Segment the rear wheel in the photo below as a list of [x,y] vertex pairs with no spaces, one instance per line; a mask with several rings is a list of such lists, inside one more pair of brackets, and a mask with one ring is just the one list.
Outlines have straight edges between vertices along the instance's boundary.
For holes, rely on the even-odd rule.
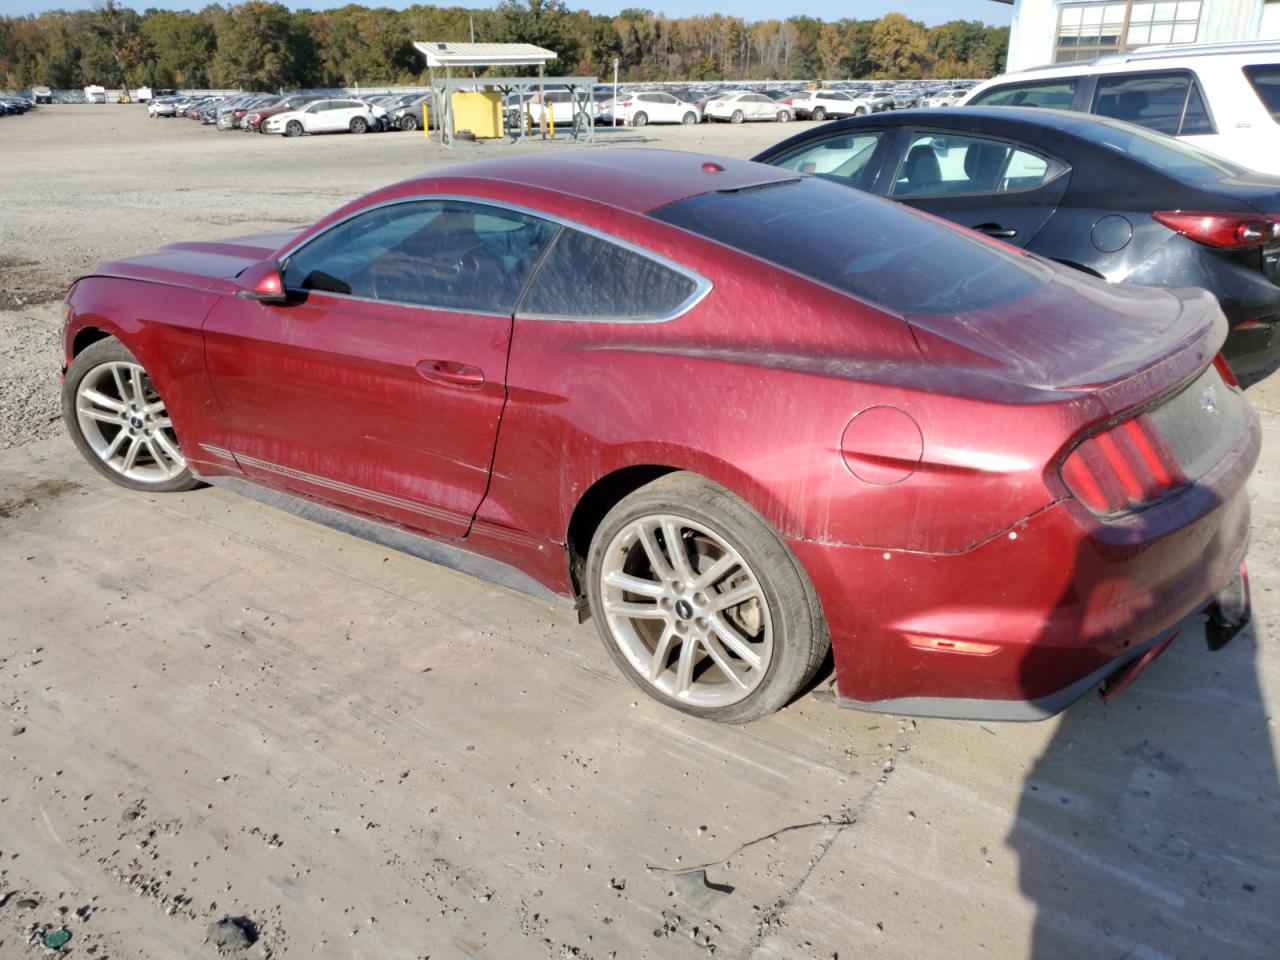
[[695,125],[698,121],[697,115],[693,112],[688,112],[683,115],[682,122],[685,125]]
[[363,134],[367,132],[369,128],[368,122],[362,117],[355,117],[350,121],[349,128],[350,132],[354,134]]
[[638,112],[633,115],[631,122],[631,125],[635,127],[643,127],[647,125],[648,121],[647,113],[642,112]]
[[866,109],[862,107],[856,107],[853,116],[862,116],[867,113]]
[[789,122],[791,119],[791,115],[789,111],[785,110],[781,110],[777,113],[776,120],[779,122]]
[[739,124],[743,122],[745,117],[742,110],[735,110],[730,118],[730,123]]
[[131,352],[113,337],[92,343],[77,356],[67,371],[62,390],[62,417],[77,448],[97,470],[121,486],[137,490],[164,492],[188,490],[200,485],[188,467],[164,403],[150,377]]
[[300,136],[303,132],[303,126],[301,122],[297,120],[292,120],[287,123],[285,132],[286,136],[293,137]]
[[590,605],[606,647],[629,679],[655,699],[684,712],[724,722],[743,723],[766,715],[784,706],[815,673],[830,646],[826,623],[809,579],[781,536],[750,506],[726,490],[690,473],[675,473],[659,479],[624,498],[604,518],[593,539],[588,559],[587,583]]
[[827,115],[825,109],[822,107],[815,107],[812,112],[812,119],[819,122],[824,121]]

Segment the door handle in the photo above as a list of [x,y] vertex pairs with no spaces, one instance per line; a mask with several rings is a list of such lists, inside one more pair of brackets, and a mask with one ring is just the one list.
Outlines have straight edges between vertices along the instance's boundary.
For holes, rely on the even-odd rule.
[[1005,238],[1011,238],[1017,236],[1017,230],[1002,228],[999,224],[991,223],[985,223],[976,226],[974,229],[987,235],[992,237]]
[[430,359],[423,359],[416,364],[415,368],[422,377],[430,381],[474,388],[482,386],[485,382],[484,374],[478,367],[454,361]]

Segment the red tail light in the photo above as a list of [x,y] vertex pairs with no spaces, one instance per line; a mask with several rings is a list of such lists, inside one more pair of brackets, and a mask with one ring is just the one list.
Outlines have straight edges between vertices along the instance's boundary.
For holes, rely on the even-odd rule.
[[1231,387],[1239,387],[1239,383],[1238,379],[1230,367],[1228,362],[1222,353],[1218,353],[1213,360],[1214,366],[1225,383]]
[[1275,215],[1173,211],[1159,211],[1152,214],[1154,219],[1178,233],[1204,245],[1224,249],[1246,249],[1262,246],[1280,238],[1280,216]]
[[1089,436],[1075,448],[1063,463],[1061,475],[1070,491],[1093,512],[1105,515],[1131,510],[1152,502],[1185,485],[1187,480],[1180,465],[1149,415],[1145,413],[1106,430]]

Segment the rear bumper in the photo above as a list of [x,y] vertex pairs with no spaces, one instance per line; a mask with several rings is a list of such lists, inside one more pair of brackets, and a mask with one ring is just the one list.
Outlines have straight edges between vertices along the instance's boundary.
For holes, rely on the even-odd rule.
[[831,630],[839,697],[846,705],[885,712],[997,719],[1040,719],[1056,713],[1174,630],[1189,627],[1237,576],[1246,553],[1251,515],[1245,483],[1257,457],[1260,431],[1252,415],[1238,447],[1217,469],[1175,498],[1118,522],[1100,522],[1073,500],[1059,502],[958,555],[936,555],[795,540],[790,544],[814,582]]

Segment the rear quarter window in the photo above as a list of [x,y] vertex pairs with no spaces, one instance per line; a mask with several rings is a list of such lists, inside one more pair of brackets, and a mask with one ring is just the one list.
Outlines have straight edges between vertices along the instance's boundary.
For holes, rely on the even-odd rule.
[[1250,66],[1244,67],[1244,72],[1265,108],[1276,123],[1280,123],[1280,64]]
[[636,321],[664,319],[675,315],[694,303],[701,286],[693,277],[644,254],[574,229],[564,228],[549,250],[518,308],[518,315],[529,318],[612,321]]

